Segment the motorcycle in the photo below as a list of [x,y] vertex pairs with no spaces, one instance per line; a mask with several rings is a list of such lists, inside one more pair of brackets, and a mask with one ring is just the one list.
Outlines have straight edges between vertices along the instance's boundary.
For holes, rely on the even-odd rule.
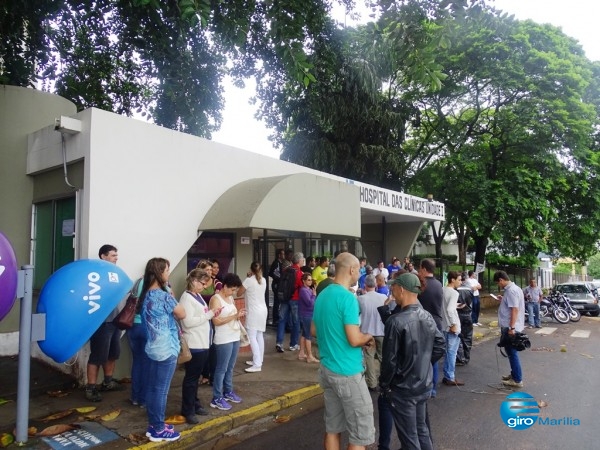
[[[540,303],[540,318],[545,317],[552,317],[558,322],[562,324],[568,323],[570,319],[570,315],[563,307],[559,305],[558,301],[558,297],[551,292],[548,297],[543,297]],[[525,321],[528,322],[528,312],[525,308]]]
[[581,318],[581,313],[571,305],[569,297],[560,292],[553,290],[550,294],[555,297],[558,305],[566,311],[569,316],[570,321],[574,322],[578,322]]

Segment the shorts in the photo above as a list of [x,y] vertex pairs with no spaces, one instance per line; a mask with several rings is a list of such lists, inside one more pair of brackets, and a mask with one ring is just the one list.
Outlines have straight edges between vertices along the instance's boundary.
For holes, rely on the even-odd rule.
[[98,366],[101,366],[109,360],[114,361],[118,360],[120,353],[120,345],[121,331],[111,322],[103,322],[90,339],[90,350],[91,352],[87,363]]
[[375,433],[373,409],[373,402],[366,383],[363,373],[350,376],[339,375],[321,365],[319,370],[320,384],[324,392],[325,411],[324,416],[326,433],[337,434],[347,430],[349,434],[349,443],[360,446],[366,446],[372,444],[375,440]]
[[311,331],[311,325],[312,319],[311,317],[305,318],[307,317],[301,317],[300,320],[302,333],[302,337],[303,337],[308,340],[312,340]]

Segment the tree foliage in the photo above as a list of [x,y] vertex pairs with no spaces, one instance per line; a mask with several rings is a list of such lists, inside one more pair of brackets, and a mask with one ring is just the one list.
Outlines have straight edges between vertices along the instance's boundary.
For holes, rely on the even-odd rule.
[[600,217],[600,192],[594,178],[597,171],[591,137],[598,120],[593,105],[582,101],[591,86],[599,82],[592,75],[591,67],[578,44],[554,26],[515,21],[507,17],[495,17],[482,24],[457,23],[456,43],[440,61],[448,77],[441,90],[432,94],[416,94],[422,115],[422,129],[414,144],[438,148],[435,160],[413,180],[414,185],[429,190],[446,203],[449,220],[459,219],[466,225],[476,243],[476,262],[483,262],[489,240],[506,253],[515,255],[536,254],[540,250],[557,250],[584,260],[594,249]]

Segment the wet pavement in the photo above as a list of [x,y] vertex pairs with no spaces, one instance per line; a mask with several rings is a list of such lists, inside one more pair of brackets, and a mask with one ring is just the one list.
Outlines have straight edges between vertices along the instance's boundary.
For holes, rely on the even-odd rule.
[[[297,360],[298,351],[286,351],[282,354],[275,351],[275,330],[269,327],[265,335],[265,354],[263,371],[255,373],[245,373],[246,361],[252,358],[248,347],[241,350],[234,371],[234,389],[243,400],[241,404],[233,404],[231,411],[222,411],[210,408],[209,403],[212,397],[212,388],[206,384],[199,388],[198,395],[203,405],[210,413],[206,416],[197,416],[201,423],[194,425],[178,424],[174,427],[183,434],[180,441],[169,443],[150,443],[145,436],[147,418],[145,410],[129,403],[129,384],[123,379],[124,390],[115,392],[103,392],[103,401],[96,403],[85,400],[83,388],[78,387],[73,380],[38,361],[32,360],[31,371],[31,392],[29,406],[29,427],[35,427],[37,434],[49,426],[74,424],[76,428],[53,438],[42,438],[37,435],[31,435],[23,447],[36,449],[87,448],[108,449],[149,448],[167,445],[171,448],[193,448],[217,439],[233,429],[261,418],[276,416],[292,407],[320,396],[322,392],[318,384],[318,364]],[[16,401],[18,357],[9,357],[0,357],[0,398],[9,401],[0,405],[0,433],[14,433],[17,405]],[[183,370],[177,370],[172,381],[167,404],[166,417],[176,416],[180,413]],[[498,329],[492,326],[496,318],[496,310],[486,309],[479,320],[486,326],[474,328],[474,342],[499,334]],[[44,421],[49,415],[66,414],[62,418]],[[85,412],[85,407],[97,407],[94,411]],[[285,340],[289,347],[289,335]]]

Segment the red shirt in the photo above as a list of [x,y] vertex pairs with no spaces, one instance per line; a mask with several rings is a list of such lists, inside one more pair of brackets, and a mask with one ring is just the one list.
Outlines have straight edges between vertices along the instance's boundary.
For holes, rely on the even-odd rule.
[[290,300],[293,301],[298,301],[299,299],[299,288],[303,286],[302,279],[303,272],[301,271],[301,267],[297,264],[291,264],[293,265],[289,268],[291,269],[295,269],[296,271],[296,280],[295,289],[293,294]]

